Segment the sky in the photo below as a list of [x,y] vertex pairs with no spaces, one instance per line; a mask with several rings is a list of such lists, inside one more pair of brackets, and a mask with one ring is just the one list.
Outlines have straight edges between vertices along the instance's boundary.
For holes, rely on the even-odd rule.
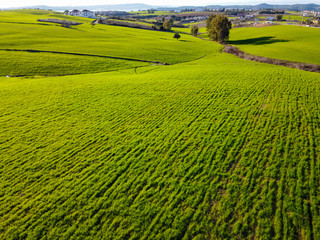
[[136,3],[143,3],[151,5],[162,6],[181,6],[192,5],[196,6],[211,5],[221,5],[240,4],[238,5],[253,4],[265,3],[272,4],[284,4],[307,3],[313,3],[320,4],[320,0],[312,0],[308,1],[304,0],[303,2],[300,0],[160,0],[162,1],[156,0],[89,0],[91,1],[85,0],[0,0],[0,8],[16,7],[33,6],[37,5],[60,6],[64,6],[99,5],[115,4]]

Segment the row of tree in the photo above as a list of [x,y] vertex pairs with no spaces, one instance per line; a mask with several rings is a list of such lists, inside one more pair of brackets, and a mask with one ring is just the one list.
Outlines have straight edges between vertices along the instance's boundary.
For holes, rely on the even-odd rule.
[[152,25],[152,27],[154,30],[158,30],[157,29],[161,31],[170,31],[172,26],[172,22],[169,20],[164,21],[163,23],[157,24]]
[[[210,39],[217,42],[222,43],[229,39],[229,35],[232,25],[231,21],[229,21],[227,17],[223,15],[211,15],[207,20],[207,31]],[[196,36],[198,36],[199,30],[199,26],[195,25],[191,27],[191,35]],[[177,40],[181,37],[179,33],[175,33],[174,38],[178,39]]]
[[[228,40],[230,31],[230,30],[232,26],[231,20],[230,22],[227,17],[223,15],[211,15],[207,20],[207,31],[210,39],[217,42],[222,43],[227,40]],[[191,35],[196,36],[198,35],[199,31],[199,29],[197,25],[195,25],[191,27]]]

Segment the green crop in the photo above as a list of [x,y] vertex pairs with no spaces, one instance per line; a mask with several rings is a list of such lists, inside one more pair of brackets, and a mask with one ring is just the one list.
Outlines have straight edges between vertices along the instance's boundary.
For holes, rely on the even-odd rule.
[[318,40],[320,37],[320,31],[316,28],[312,28],[296,26],[280,25],[276,26],[257,28],[236,28],[231,30],[230,37],[230,45],[236,45],[241,50],[255,55],[285,60],[308,63],[320,64],[320,50],[318,46]]
[[294,21],[306,21],[307,19],[311,19],[311,17],[304,17],[300,15],[283,15],[283,19],[289,21],[289,20]]
[[[177,64],[166,66],[130,61],[115,66],[120,60],[97,62],[104,58],[53,53],[0,51],[8,65],[0,69],[39,75],[52,75],[74,73],[89,72],[94,63],[99,63],[100,71],[118,69],[111,72],[93,73],[98,66],[89,74],[48,77],[0,77],[0,239],[294,239],[320,239],[320,129],[319,118],[320,74],[282,67],[246,61],[221,52],[219,44],[185,35],[181,36],[186,42],[169,39],[170,34],[151,31],[140,31],[147,38],[145,51],[150,59],[170,59],[151,51],[155,44],[164,55],[167,48],[173,50],[177,47],[174,60]],[[81,53],[115,55],[137,58],[140,47],[127,52],[128,47],[143,42],[137,31],[118,27],[96,26],[92,29],[84,25],[77,30],[50,26],[55,31],[79,31],[80,35],[97,43],[96,49],[84,41],[75,43],[73,35],[60,35],[61,46],[53,44],[44,29],[35,29],[41,36],[35,38],[34,47],[53,51],[74,50],[83,43],[88,49],[78,48]],[[112,36],[122,36],[123,42],[116,42],[124,49],[111,49],[111,38],[103,50],[90,34],[112,28]],[[180,52],[188,47],[194,46],[188,59]],[[11,48],[8,39],[1,39],[3,48]],[[166,48],[159,36],[168,37]],[[132,38],[127,47],[124,40],[126,35]],[[33,42],[27,39],[19,39],[31,46]],[[14,48],[23,48],[16,39]],[[79,67],[67,62],[80,61]],[[19,71],[13,65],[23,65]],[[56,63],[61,56],[61,67]],[[141,64],[136,70],[134,64]]]
[[1,62],[6,63],[0,65],[0,75],[5,76],[7,75],[12,76],[31,76],[38,75],[42,76],[65,75],[88,73],[103,72],[132,68],[150,65],[152,63],[147,63],[134,61],[130,61],[99,57],[83,56],[71,55],[67,54],[30,52],[2,51],[0,49],[0,54]]
[[[188,35],[183,35],[180,41],[173,40],[173,33],[169,32],[149,31],[123,27],[118,27],[99,24],[92,27],[91,23],[92,19],[82,20],[84,24],[67,28],[62,27],[58,24],[50,23],[45,24],[37,22],[37,18],[45,19],[48,18],[53,18],[52,13],[48,11],[47,15],[34,15],[29,12],[15,13],[20,17],[12,18],[14,11],[2,11],[0,14],[0,30],[1,34],[0,43],[0,49],[17,49],[24,50],[28,49],[72,53],[76,53],[128,58],[143,60],[163,62],[171,64],[193,60],[206,55],[209,50],[214,49],[220,49],[220,46],[207,43],[202,43],[200,39],[194,38]],[[69,19],[73,21],[80,21],[78,17]],[[61,15],[64,19],[68,19],[65,15],[58,14],[57,19]],[[46,14],[42,10],[39,14]],[[25,17],[26,23],[22,22]]]

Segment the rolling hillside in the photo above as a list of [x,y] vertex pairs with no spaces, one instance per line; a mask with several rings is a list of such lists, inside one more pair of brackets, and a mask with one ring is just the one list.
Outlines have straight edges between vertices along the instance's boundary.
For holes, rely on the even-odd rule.
[[272,58],[307,63],[311,63],[320,65],[320,50],[318,40],[320,37],[320,30],[317,28],[311,28],[296,26],[278,25],[274,26],[257,28],[236,28],[231,30],[229,43],[236,46],[241,50],[255,55]]
[[[31,19],[28,24],[0,23],[0,28],[8,33],[0,40],[3,49],[27,49],[118,57],[153,61],[166,62],[173,65],[162,65],[143,62],[72,54],[4,51],[0,71],[3,76],[10,70],[29,77],[0,77],[0,239],[320,239],[320,184],[319,180],[320,172],[320,74],[246,61],[220,51],[220,45],[183,34],[180,41],[171,38],[174,34],[106,26],[91,27],[89,22],[70,29],[54,25],[36,25]],[[15,12],[17,16],[36,19],[37,12]],[[60,74],[67,75],[76,73],[80,75],[47,77]],[[291,42],[282,42],[291,48]]]
[[[191,61],[202,57],[212,50],[221,49],[221,46],[208,43],[203,43],[200,39],[194,38],[188,35],[184,35],[180,41],[173,38],[174,33],[151,31],[122,27],[118,27],[99,24],[93,27],[91,24],[92,19],[88,19],[79,17],[71,17],[47,11],[42,11],[22,10],[17,12],[13,11],[4,11],[0,13],[0,29],[2,36],[0,39],[0,56],[11,63],[0,67],[0,75],[34,75],[37,71],[42,75],[63,75],[68,74],[67,68],[69,70],[69,74],[99,72],[104,72],[110,70],[114,70],[147,65],[138,61],[154,61],[163,63],[174,64],[182,62]],[[47,23],[41,23],[36,20],[49,18],[68,19],[71,21],[77,21],[84,24],[69,28],[61,27],[61,24]],[[7,53],[8,48],[10,50],[32,50],[45,51],[40,54],[20,51]],[[90,58],[86,58],[78,54],[86,55],[90,55]],[[46,62],[42,60],[47,58],[52,60]],[[125,61],[127,58],[133,61]],[[32,60],[31,64],[29,61],[30,57]],[[35,58],[31,56],[40,56]]]

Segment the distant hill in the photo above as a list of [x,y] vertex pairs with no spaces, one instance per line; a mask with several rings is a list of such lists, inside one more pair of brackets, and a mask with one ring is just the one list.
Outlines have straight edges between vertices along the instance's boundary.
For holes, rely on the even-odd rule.
[[[218,5],[196,6],[185,6],[173,7],[159,6],[155,6],[144,4],[136,3],[138,4],[125,4],[103,5],[79,6],[51,6],[41,5],[25,7],[28,8],[51,9],[55,11],[59,11],[77,9],[100,10],[105,10],[110,11],[114,10],[125,11],[133,11],[150,9],[165,10],[174,10],[178,11],[184,9],[194,9],[197,11],[201,11],[206,8],[215,9],[229,8],[236,9],[251,9],[255,10],[266,9],[291,10],[297,10],[302,11],[306,10],[311,11],[320,11],[320,5],[314,4],[313,3],[307,4],[280,5],[273,5],[264,3],[257,5]],[[18,9],[16,8],[9,8],[12,9]]]
[[[32,8],[47,9],[51,9],[55,11],[60,11],[78,9],[98,10],[104,10],[111,11],[115,10],[124,11],[135,11],[153,8],[159,8],[159,6],[153,6],[145,4],[116,4],[112,5],[98,5],[78,6],[54,6],[40,5],[24,7],[25,8]],[[12,9],[18,9],[18,8],[9,8]]]
[[283,5],[274,5],[263,3],[262,4],[256,5],[237,5],[227,6],[211,5],[206,7],[211,8],[235,8],[242,9],[240,8],[249,9],[259,10],[262,9],[270,9],[289,10],[294,10],[305,11],[303,10],[312,11],[320,11],[320,5],[309,3],[311,4],[303,4]]
[[187,9],[194,9],[197,11],[201,11],[205,9],[205,8],[214,9],[230,8],[233,9],[250,9],[254,10],[267,9],[290,10],[307,11],[320,11],[320,5],[309,3],[311,4],[304,4],[284,5],[272,5],[264,3],[257,5],[217,5],[197,6],[184,6],[173,8],[165,7],[161,7],[158,9],[163,10],[167,10],[172,9],[176,10]]

